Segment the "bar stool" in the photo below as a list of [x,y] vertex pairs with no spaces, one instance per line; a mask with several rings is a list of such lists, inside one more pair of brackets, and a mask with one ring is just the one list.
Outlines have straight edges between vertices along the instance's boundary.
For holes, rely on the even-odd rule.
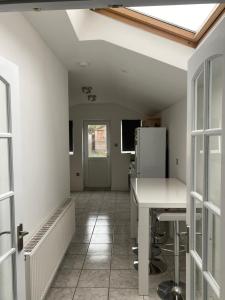
[[[159,246],[162,242],[161,239],[165,237],[166,232],[161,232],[159,228],[159,223],[157,219],[157,215],[164,210],[158,209],[153,209],[155,210],[151,210],[151,254],[149,266],[149,274],[153,275],[160,274],[166,271],[167,270],[167,266],[165,262],[159,257],[157,257],[161,254],[161,250]],[[138,256],[138,244],[132,247],[132,252]],[[135,260],[133,264],[135,269],[138,270],[138,257],[137,260]]]
[[[173,212],[169,212],[158,214],[157,218],[159,222],[163,221],[168,222],[173,222],[174,228],[174,252],[173,250],[174,256],[174,260],[175,264],[174,271],[174,280],[171,280],[165,281],[159,284],[157,292],[159,297],[162,299],[169,300],[181,300],[185,299],[185,283],[181,282],[180,279],[180,252],[185,250],[184,249],[184,245],[180,245],[180,235],[179,226],[181,221],[185,221],[186,219],[186,212],[176,211],[171,211]],[[165,249],[165,250],[170,251],[172,250]],[[183,246],[183,250],[179,250],[182,248]]]

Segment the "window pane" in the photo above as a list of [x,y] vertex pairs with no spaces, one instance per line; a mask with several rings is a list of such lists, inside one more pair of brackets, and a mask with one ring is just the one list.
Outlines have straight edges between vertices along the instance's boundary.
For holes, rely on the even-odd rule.
[[204,161],[203,148],[203,136],[198,136],[194,137],[194,190],[197,192],[202,195],[203,193],[203,166]]
[[209,128],[221,128],[222,126],[222,106],[223,84],[223,74],[224,62],[222,57],[221,56],[211,60],[210,65],[210,85],[209,106]]
[[199,75],[196,79],[195,84],[195,96],[194,115],[194,129],[196,130],[203,129],[203,121],[204,97],[204,71],[202,70]]
[[141,127],[141,120],[122,120],[121,124],[122,138],[122,151],[135,151],[135,132],[136,128]]
[[11,243],[11,227],[10,220],[11,222],[10,205],[10,199],[7,199],[0,201],[0,256],[4,254],[10,250],[12,246]]
[[0,264],[0,299],[3,300],[12,300],[14,299],[13,294],[13,277],[12,260],[11,255],[10,257]]
[[6,193],[6,192],[10,191],[10,182],[9,163],[9,154],[8,139],[0,139],[0,194]]
[[0,133],[7,133],[8,131],[8,123],[7,104],[8,106],[7,99],[7,88],[5,83],[0,79]]
[[219,285],[220,283],[220,233],[220,221],[219,217],[209,212],[208,213],[208,246],[207,248],[208,252],[207,271],[209,271],[217,282]]
[[195,300],[202,300],[203,298],[203,285],[202,274],[200,270],[196,264],[194,264],[194,280],[195,290],[194,294],[195,296]]
[[192,5],[181,5],[159,6],[151,6],[133,7],[129,8],[142,14],[153,17],[165,22],[172,24],[176,26],[181,27],[194,32],[198,31],[209,16],[216,6],[215,4],[196,4]]
[[107,126],[103,124],[104,125],[88,125],[88,157],[107,157]]
[[217,136],[210,136],[209,139],[208,161],[208,201],[212,201],[215,205],[220,206],[221,190],[221,137]]
[[199,201],[195,199],[195,212],[194,216],[195,220],[195,249],[199,256],[202,258],[202,203]]
[[74,153],[74,149],[73,134],[73,121],[71,120],[69,120],[69,153],[72,154]]

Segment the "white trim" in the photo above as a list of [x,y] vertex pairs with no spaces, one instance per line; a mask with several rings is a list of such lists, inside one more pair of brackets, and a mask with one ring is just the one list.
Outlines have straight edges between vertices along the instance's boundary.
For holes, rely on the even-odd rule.
[[215,205],[211,202],[207,201],[205,201],[203,202],[205,207],[212,213],[220,217],[221,217],[221,209]]
[[218,298],[219,300],[220,298],[220,288],[219,286],[213,277],[210,272],[206,271],[203,271],[203,275],[207,282],[211,287],[212,289],[215,293]]
[[0,133],[0,138],[12,138],[12,134],[10,133]]
[[202,202],[203,202],[203,196],[196,192],[192,191],[190,192],[192,193],[190,193],[192,197]]
[[0,201],[4,200],[13,196],[14,196],[14,192],[10,191],[10,192],[5,193],[1,195],[0,196]]
[[2,263],[9,257],[15,253],[16,253],[16,249],[15,248],[11,248],[9,251],[0,257],[0,265]]

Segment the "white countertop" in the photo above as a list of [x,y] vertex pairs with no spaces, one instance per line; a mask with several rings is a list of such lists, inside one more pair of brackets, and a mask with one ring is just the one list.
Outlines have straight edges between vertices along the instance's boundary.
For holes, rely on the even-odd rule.
[[186,208],[186,200],[187,194],[186,189],[186,185],[180,181],[174,178],[132,178],[131,181],[131,185],[137,202],[140,207],[159,208]]

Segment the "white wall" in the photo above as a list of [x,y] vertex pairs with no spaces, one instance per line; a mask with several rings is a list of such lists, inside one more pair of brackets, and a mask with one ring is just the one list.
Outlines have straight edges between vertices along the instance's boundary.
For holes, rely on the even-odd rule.
[[[70,119],[74,121],[74,136],[75,154],[70,158],[71,184],[71,190],[74,191],[83,189],[84,172],[82,166],[83,153],[82,144],[82,129],[84,120],[105,120],[110,121],[110,132],[111,154],[111,190],[128,190],[128,176],[129,154],[121,154],[121,119],[141,119],[144,117],[142,114],[129,110],[126,108],[116,104],[94,104],[82,104],[74,106],[70,108]],[[77,171],[81,176],[76,176]],[[117,142],[118,147],[113,146]]]
[[[19,87],[20,91],[19,100],[19,109],[20,121],[18,125],[20,128],[21,146],[17,153],[21,168],[18,173],[18,179],[20,183],[19,189],[20,193],[16,197],[16,220],[17,224],[20,222],[24,224],[24,229],[31,233],[35,231],[38,227],[54,209],[60,205],[69,194],[69,167],[68,142],[68,72],[46,45],[37,33],[24,17],[19,13],[2,13],[0,19],[0,39],[1,43],[0,52],[0,56],[5,58],[17,65],[19,69]],[[24,294],[19,294],[19,299],[25,299]],[[23,280],[22,268],[19,280]]]
[[[168,135],[169,157],[169,176],[177,178],[186,183],[186,146],[187,124],[186,126],[187,120],[187,109],[186,107],[187,103],[185,98],[184,100],[180,101],[166,109],[161,112],[162,126],[168,128]],[[178,159],[178,166],[176,163],[176,159]]]

